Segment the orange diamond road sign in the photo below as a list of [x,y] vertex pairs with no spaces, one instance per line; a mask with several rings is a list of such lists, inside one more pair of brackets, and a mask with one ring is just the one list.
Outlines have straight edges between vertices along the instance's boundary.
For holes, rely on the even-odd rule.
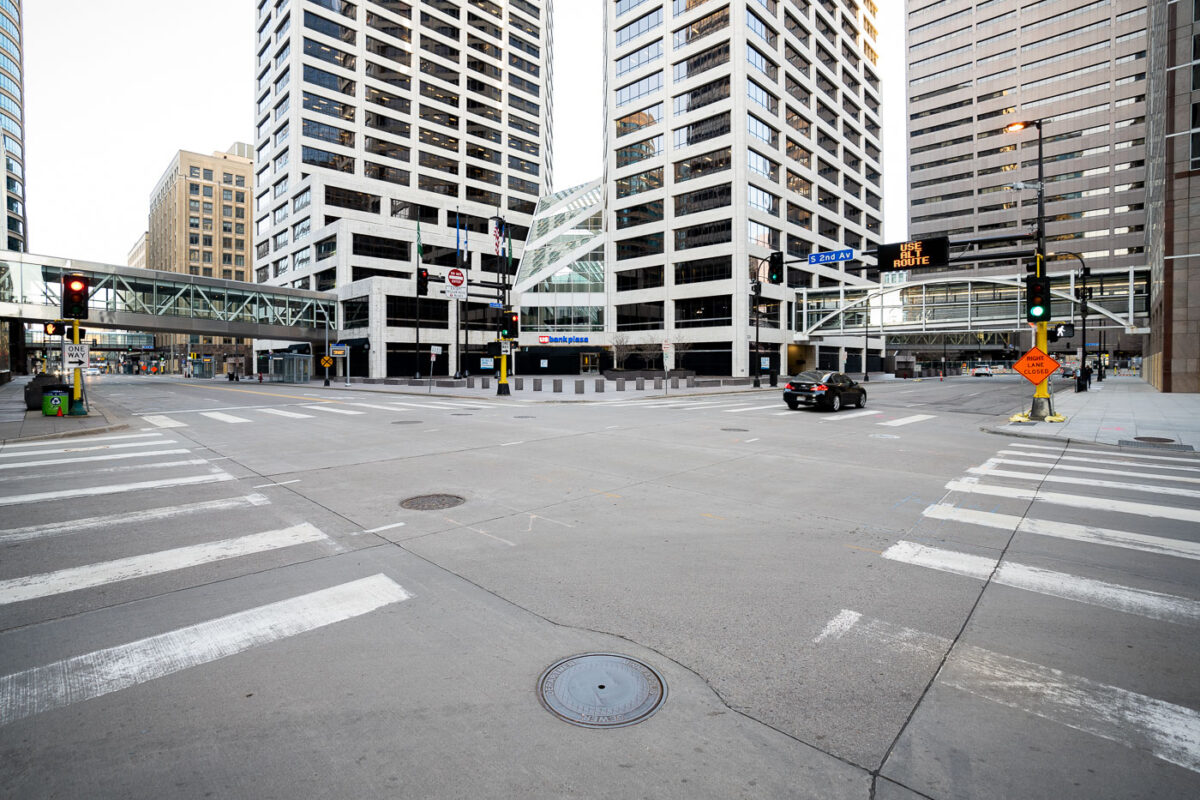
[[1052,374],[1059,368],[1060,364],[1047,354],[1036,347],[1034,347],[1015,363],[1013,369],[1035,385],[1040,383]]

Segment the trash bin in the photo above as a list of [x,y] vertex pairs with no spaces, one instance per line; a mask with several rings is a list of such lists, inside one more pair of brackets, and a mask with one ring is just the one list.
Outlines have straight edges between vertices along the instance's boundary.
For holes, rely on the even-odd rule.
[[779,374],[775,371],[771,371],[769,374],[769,383],[770,387],[777,387]]
[[69,412],[70,393],[68,386],[61,384],[48,384],[43,388],[42,399],[42,412],[44,416],[66,416]]

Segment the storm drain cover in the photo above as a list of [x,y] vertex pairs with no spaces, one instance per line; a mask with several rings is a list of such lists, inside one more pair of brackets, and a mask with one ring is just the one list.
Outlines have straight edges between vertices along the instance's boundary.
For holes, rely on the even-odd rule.
[[391,424],[419,424],[422,422],[419,420],[401,420],[395,421]]
[[449,509],[463,504],[466,500],[459,496],[447,494],[432,494],[428,495],[418,496],[409,498],[401,502],[401,507],[410,510],[428,511]]
[[612,728],[633,725],[649,717],[661,707],[666,697],[666,685],[660,674],[647,664],[624,655],[605,653],[587,653],[566,658],[549,667],[538,680],[538,697],[546,709],[566,722],[587,728]]
[[1164,444],[1175,443],[1175,439],[1152,436],[1138,436],[1133,439],[1138,442],[1158,444]]
[[740,428],[726,427],[728,428],[721,428],[722,431],[727,432],[748,432],[748,429]]

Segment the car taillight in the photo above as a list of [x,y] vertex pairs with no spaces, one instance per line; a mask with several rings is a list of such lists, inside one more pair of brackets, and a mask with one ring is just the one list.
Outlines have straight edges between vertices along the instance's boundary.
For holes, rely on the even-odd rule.
[[818,384],[813,387],[813,390],[818,391],[826,391],[828,387],[824,384]]
[[788,383],[785,388],[790,391],[796,391],[797,387],[793,384],[792,383]]

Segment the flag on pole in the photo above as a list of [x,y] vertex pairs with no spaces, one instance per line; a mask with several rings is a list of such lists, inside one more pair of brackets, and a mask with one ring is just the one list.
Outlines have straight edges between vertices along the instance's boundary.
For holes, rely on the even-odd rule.
[[512,250],[511,229],[506,227],[507,241],[506,247],[507,267],[507,271],[510,275],[512,271],[511,267],[512,261]]
[[419,263],[423,258],[423,248],[421,239],[420,224],[418,219],[417,226],[416,248]]
[[461,232],[459,214],[456,209],[456,254],[455,265],[459,267],[462,263]]

